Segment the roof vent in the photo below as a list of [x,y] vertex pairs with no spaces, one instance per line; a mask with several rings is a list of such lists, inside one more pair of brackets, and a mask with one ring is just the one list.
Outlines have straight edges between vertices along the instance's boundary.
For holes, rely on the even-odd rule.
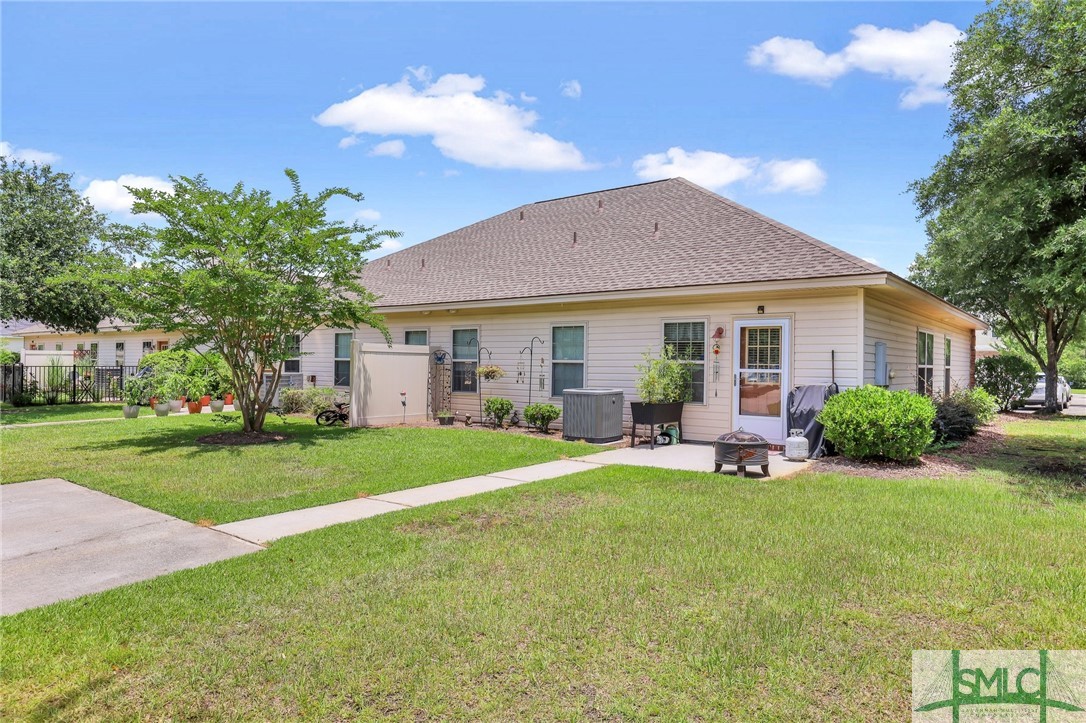
[[654,228],[653,235],[654,237],[658,236],[659,232],[659,222],[655,222],[654,224]]
[[597,211],[595,212],[599,213],[602,212],[603,207],[604,203],[602,199],[601,198],[598,202]]
[[521,210],[519,214],[519,221],[522,222],[524,221],[525,215],[523,210]]
[[421,261],[421,266],[424,270],[426,266],[425,262],[425,258],[422,258]]
[[573,246],[577,246],[577,233],[575,230],[573,233]]

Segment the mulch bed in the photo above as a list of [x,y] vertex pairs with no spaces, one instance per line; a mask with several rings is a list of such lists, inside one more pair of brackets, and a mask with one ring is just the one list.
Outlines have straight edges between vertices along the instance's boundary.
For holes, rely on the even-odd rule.
[[196,439],[197,443],[213,445],[230,446],[255,445],[284,441],[290,438],[289,435],[266,432],[235,432],[222,432],[203,436]]
[[[855,461],[839,456],[820,458],[811,469],[817,472],[834,472],[883,479],[918,479],[958,475],[973,470],[972,466],[960,461],[950,459],[937,453],[923,455],[917,464],[905,464],[889,461]],[[998,419],[992,423],[978,429],[977,434],[965,441],[953,451],[956,455],[971,456],[987,456],[993,448],[1003,442],[1005,435],[1002,420]]]

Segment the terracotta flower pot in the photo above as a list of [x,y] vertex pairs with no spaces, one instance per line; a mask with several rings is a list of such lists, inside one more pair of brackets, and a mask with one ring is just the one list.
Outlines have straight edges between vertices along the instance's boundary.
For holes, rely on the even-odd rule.
[[211,395],[203,395],[200,399],[201,406],[208,406],[211,400]]
[[189,414],[199,414],[202,406],[199,400],[195,401],[191,401],[186,403],[187,409]]
[[232,405],[234,400],[234,395],[230,393],[224,394],[224,402],[228,405]]
[[151,396],[149,402],[150,406],[153,407],[155,406],[157,402],[157,397],[155,396]]

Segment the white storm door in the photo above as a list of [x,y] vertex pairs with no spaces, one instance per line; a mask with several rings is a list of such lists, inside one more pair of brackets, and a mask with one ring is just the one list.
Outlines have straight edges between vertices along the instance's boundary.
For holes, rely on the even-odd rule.
[[735,366],[733,396],[733,410],[734,428],[761,435],[773,443],[782,444],[785,438],[787,392],[789,388],[790,319],[736,320],[735,325],[733,358]]

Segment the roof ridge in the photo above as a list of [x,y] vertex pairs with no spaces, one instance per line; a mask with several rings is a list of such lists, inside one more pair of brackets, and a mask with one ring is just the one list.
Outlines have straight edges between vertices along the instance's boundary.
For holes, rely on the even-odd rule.
[[669,180],[676,180],[732,208],[775,227],[806,243],[816,246],[858,266],[868,272],[887,273],[887,270],[853,255],[758,212],[690,181],[682,177],[676,177]]
[[668,178],[621,186],[604,189],[597,189],[597,190],[548,199],[539,200],[525,205],[535,205],[574,198],[584,196],[610,192],[671,181],[677,179],[673,178]]

